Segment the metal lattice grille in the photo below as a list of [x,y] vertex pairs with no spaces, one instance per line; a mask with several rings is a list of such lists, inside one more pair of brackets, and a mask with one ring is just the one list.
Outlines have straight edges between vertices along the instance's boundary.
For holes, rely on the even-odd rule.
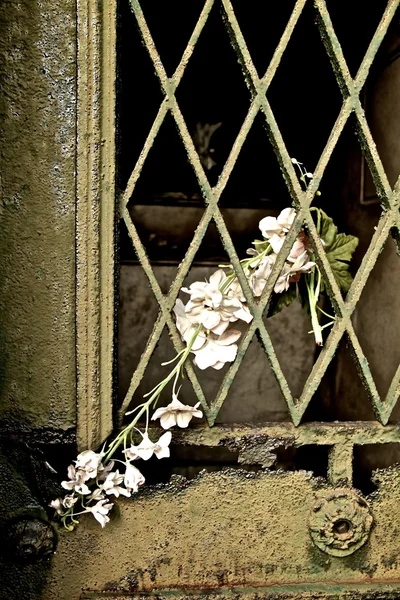
[[[351,317],[372,269],[390,233],[398,241],[400,226],[399,204],[400,177],[392,191],[374,143],[360,99],[360,94],[376,54],[399,5],[400,0],[390,0],[355,78],[351,76],[324,0],[314,0],[318,28],[343,98],[341,109],[318,163],[307,191],[302,190],[267,97],[268,90],[307,0],[298,0],[264,76],[259,78],[230,0],[222,0],[224,20],[242,68],[244,77],[251,92],[251,101],[249,109],[215,187],[210,186],[175,95],[202,31],[208,19],[215,0],[207,0],[181,59],[172,77],[167,76],[138,0],[129,0],[143,41],[154,66],[164,97],[140,155],[121,198],[121,217],[126,225],[137,256],[146,275],[159,306],[159,313],[145,350],[134,373],[120,412],[121,419],[130,404],[163,331],[167,327],[177,353],[184,348],[171,313],[176,299],[210,223],[214,220],[224,246],[239,280],[254,318],[241,342],[236,360],[229,368],[214,400],[208,404],[192,365],[188,362],[186,366],[187,375],[203,408],[209,424],[213,425],[230,389],[254,334],[258,331],[263,347],[287,405],[294,426],[298,426],[332,359],[342,337],[346,333],[359,371],[369,395],[376,416],[382,425],[387,424],[400,393],[400,364],[385,398],[381,398],[351,321]],[[218,204],[247,136],[258,113],[262,115],[285,182],[298,213],[276,262],[261,299],[255,300],[245,277]],[[173,116],[189,160],[199,184],[206,207],[188,250],[168,293],[163,295],[129,212],[128,204],[154,141],[168,112]],[[342,296],[333,274],[310,212],[310,207],[333,151],[348,120],[354,112],[358,137],[369,166],[383,209],[371,242],[345,300]],[[309,375],[300,398],[294,398],[281,368],[263,318],[277,278],[303,224],[307,227],[314,252],[336,315],[336,321]],[[352,445],[358,441],[334,439],[328,433],[336,431],[333,424],[322,436],[316,436],[316,443],[338,444],[331,460],[344,460],[343,451],[351,462]],[[378,423],[363,429],[364,443],[377,441]],[[398,441],[398,430],[390,426],[390,441]],[[283,425],[270,428],[282,432],[287,429]],[[353,437],[358,432],[355,425]],[[314,427],[306,424],[302,428]]]

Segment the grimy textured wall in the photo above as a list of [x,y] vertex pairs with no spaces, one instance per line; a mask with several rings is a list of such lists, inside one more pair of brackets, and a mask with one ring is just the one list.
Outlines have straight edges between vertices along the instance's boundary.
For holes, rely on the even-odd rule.
[[0,204],[0,261],[0,416],[31,427],[69,428],[75,425],[75,401],[74,294],[75,214],[76,42],[76,9],[74,0],[20,0],[3,0],[0,4]]

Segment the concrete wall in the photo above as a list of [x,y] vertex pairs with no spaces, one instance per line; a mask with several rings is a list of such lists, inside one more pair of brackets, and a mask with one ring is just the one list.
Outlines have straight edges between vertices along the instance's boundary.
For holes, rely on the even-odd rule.
[[76,42],[75,1],[4,0],[0,5],[0,227],[0,348],[0,418],[14,421],[21,425],[36,427],[67,428],[75,425],[74,274],[75,236],[74,207],[75,202]]

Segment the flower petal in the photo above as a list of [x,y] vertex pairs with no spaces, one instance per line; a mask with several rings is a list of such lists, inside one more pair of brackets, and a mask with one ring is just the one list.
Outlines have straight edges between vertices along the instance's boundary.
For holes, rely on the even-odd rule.
[[160,447],[157,443],[154,452],[155,456],[159,459],[163,458],[167,458],[170,457],[170,448],[168,447]]
[[156,443],[157,446],[166,447],[168,447],[171,441],[172,437],[172,433],[171,432],[167,432],[162,435],[161,435],[159,439]]
[[204,370],[210,367],[215,363],[217,359],[212,349],[211,344],[207,344],[207,345],[203,347],[200,351],[196,352],[194,361],[197,366],[202,370]]
[[218,312],[206,310],[204,310],[201,316],[201,321],[202,325],[207,329],[210,330],[216,327],[220,322],[221,318]]
[[176,425],[176,417],[175,413],[171,412],[166,412],[168,413],[163,414],[160,419],[160,424],[163,429],[168,429]]
[[237,344],[232,344],[228,346],[222,346],[224,345],[219,346],[218,354],[216,357],[218,361],[221,361],[225,363],[228,362],[232,362],[235,360],[238,348]]
[[188,411],[189,412],[184,411],[186,412],[181,412],[177,414],[177,423],[178,427],[183,428],[187,428],[192,418],[192,413]]
[[222,282],[226,279],[226,275],[224,271],[221,269],[219,269],[213,273],[210,277],[209,280],[212,285],[216,287],[219,287]]
[[216,343],[220,345],[229,345],[236,342],[240,337],[242,333],[238,330],[232,329],[227,330],[224,334],[220,336]]
[[[229,325],[229,321],[227,320],[221,320],[219,324],[216,327],[212,328],[212,332],[216,334],[217,335],[221,335],[225,332]],[[193,349],[197,349],[194,347],[193,345]]]
[[288,207],[281,211],[281,212],[277,218],[277,221],[279,225],[287,230],[289,230],[293,222],[296,215],[296,212],[294,208],[290,207]]
[[274,234],[270,237],[269,241],[273,250],[273,252],[277,254],[281,249],[285,240],[285,237]]
[[151,418],[151,420],[155,420],[162,417],[167,410],[167,408],[165,407],[160,407],[154,412]]
[[247,323],[249,323],[252,321],[253,317],[251,313],[247,307],[243,306],[234,313],[237,318]]
[[262,219],[259,223],[259,228],[263,236],[269,238],[275,232],[280,232],[282,228],[275,217],[267,216]]

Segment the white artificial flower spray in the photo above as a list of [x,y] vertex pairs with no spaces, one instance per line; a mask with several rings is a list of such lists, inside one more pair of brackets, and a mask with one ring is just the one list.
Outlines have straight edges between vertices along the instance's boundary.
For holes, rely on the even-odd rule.
[[[109,514],[113,506],[111,497],[132,497],[146,481],[140,470],[132,463],[140,460],[148,461],[153,457],[160,459],[169,457],[172,434],[169,430],[173,427],[187,428],[191,420],[203,416],[198,404],[192,406],[184,404],[179,398],[178,380],[184,376],[185,363],[193,354],[193,363],[201,370],[212,368],[218,370],[235,360],[241,331],[234,326],[241,322],[248,325],[253,319],[239,280],[230,264],[217,269],[206,282],[197,281],[180,290],[189,297],[186,304],[177,298],[174,310],[177,328],[185,345],[184,349],[163,366],[174,365],[167,376],[144,396],[144,402],[126,414],[132,416],[131,422],[99,453],[89,450],[82,452],[68,469],[68,479],[60,484],[68,492],[64,497],[53,500],[50,504],[67,529],[74,529],[78,515],[89,513],[104,527],[110,520]],[[254,247],[248,250],[248,257],[239,262],[255,299],[262,297],[271,275],[276,272],[268,308],[268,316],[272,316],[298,298],[310,315],[313,332],[317,347],[323,344],[323,329],[332,325],[336,318],[327,314],[318,303],[324,287],[306,229],[302,227],[279,273],[275,269],[276,261],[296,218],[295,208],[287,207],[277,217],[267,216],[260,221],[259,226],[263,239],[253,242]],[[358,242],[357,238],[339,233],[331,218],[318,208],[311,207],[316,223],[316,229],[339,287],[347,293],[352,280],[349,270],[349,264]],[[305,190],[313,176],[296,159],[292,159]],[[161,428],[167,431],[156,440],[149,439],[149,420],[160,420]],[[157,407],[161,394],[172,381],[172,400],[167,406]],[[318,312],[330,318],[329,322],[321,326]],[[137,426],[144,415],[145,427],[143,432]],[[123,460],[114,458],[118,450]]]

